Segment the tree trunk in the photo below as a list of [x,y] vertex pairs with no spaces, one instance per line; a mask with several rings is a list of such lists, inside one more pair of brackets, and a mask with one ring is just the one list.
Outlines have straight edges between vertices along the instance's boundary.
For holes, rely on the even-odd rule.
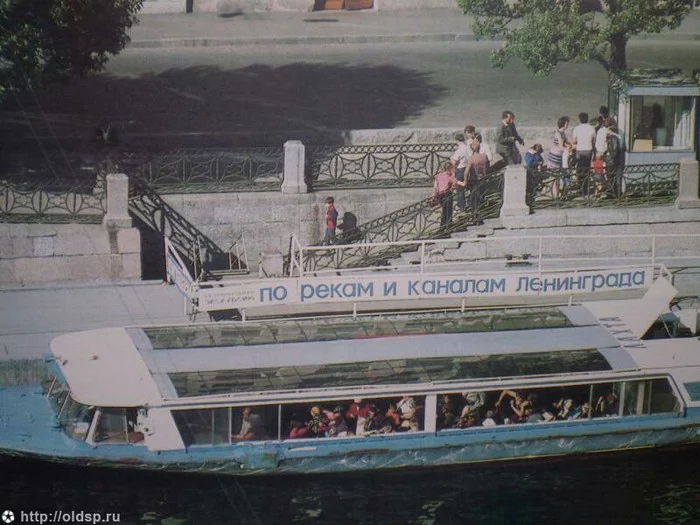
[[616,33],[611,36],[610,41],[611,46],[610,51],[611,55],[611,59],[610,63],[612,70],[623,70],[627,68],[626,55],[626,48],[627,40],[626,36],[620,33]]

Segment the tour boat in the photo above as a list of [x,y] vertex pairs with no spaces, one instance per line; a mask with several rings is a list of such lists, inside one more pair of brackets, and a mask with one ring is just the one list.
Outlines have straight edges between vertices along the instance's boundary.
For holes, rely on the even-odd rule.
[[42,386],[5,388],[0,391],[0,453],[82,465],[242,475],[309,474],[443,466],[700,443],[700,343],[697,332],[698,310],[670,308],[677,290],[660,276],[642,298],[574,304],[388,315],[99,329],[55,336],[46,359],[50,372]]

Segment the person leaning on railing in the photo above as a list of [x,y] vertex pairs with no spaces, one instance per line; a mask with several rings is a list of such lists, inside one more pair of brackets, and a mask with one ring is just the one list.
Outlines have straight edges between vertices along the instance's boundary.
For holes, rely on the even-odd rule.
[[433,193],[431,200],[431,205],[440,204],[442,212],[441,217],[441,226],[445,226],[451,223],[452,219],[453,201],[452,191],[457,187],[457,181],[454,174],[454,164],[450,161],[446,161],[443,165],[441,171],[435,175]]
[[622,147],[621,138],[617,131],[616,123],[613,118],[608,118],[608,129],[606,137],[606,149],[604,156],[607,178],[607,194],[616,197],[620,196],[622,189],[621,173],[622,169]]
[[540,177],[540,173],[544,171],[544,160],[542,156],[543,152],[543,148],[541,144],[535,143],[526,151],[523,159],[523,163],[526,169],[527,179],[526,194],[528,198],[532,198]]

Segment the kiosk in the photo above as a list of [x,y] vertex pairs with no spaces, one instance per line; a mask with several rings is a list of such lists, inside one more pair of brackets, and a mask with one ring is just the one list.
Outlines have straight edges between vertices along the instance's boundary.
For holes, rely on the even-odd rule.
[[700,94],[700,85],[697,79],[687,75],[681,70],[633,69],[612,75],[609,93],[610,112],[617,117],[618,132],[622,138],[625,152],[624,160],[626,165],[676,163],[683,158],[699,158],[698,135],[698,117]]

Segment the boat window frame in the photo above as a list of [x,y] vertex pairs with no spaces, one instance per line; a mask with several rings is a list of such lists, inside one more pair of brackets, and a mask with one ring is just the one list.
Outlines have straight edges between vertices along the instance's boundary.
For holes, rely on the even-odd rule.
[[[54,412],[58,421],[62,411],[68,397],[70,397],[70,389],[67,384],[66,380],[61,380],[58,375],[55,375],[53,384],[50,391],[46,395],[50,405]],[[59,384],[62,390],[58,394],[59,396],[65,393],[66,395],[63,400],[59,404],[58,400],[58,396],[52,399],[53,390],[56,384]]]
[[[190,407],[185,407],[173,408],[170,412],[174,425],[186,448],[213,447],[229,447],[232,443],[231,437],[233,430],[233,416],[232,411],[237,406],[215,404],[217,405],[201,405]],[[211,443],[189,443],[182,431],[180,424],[175,415],[178,412],[196,411],[206,410],[210,411],[210,421],[209,432],[211,439]],[[215,431],[216,427],[215,422],[215,410],[226,410],[228,419],[226,437],[226,441],[218,443],[214,442]]]
[[[590,382],[580,382],[559,384],[537,385],[528,384],[524,387],[517,385],[508,385],[502,389],[525,391],[529,393],[539,389],[581,386],[589,385],[589,394],[588,398],[589,408],[588,417],[575,419],[562,419],[558,420],[495,425],[496,427],[485,427],[481,425],[467,428],[451,428],[443,429],[437,428],[438,400],[444,394],[457,395],[461,393],[459,390],[441,391],[436,394],[435,414],[436,418],[436,433],[478,429],[511,428],[525,425],[538,424],[581,423],[595,420],[599,422],[609,419],[619,420],[624,419],[646,417],[683,417],[686,407],[683,398],[671,374],[655,374],[648,376],[641,376],[613,378],[606,378]],[[595,415],[594,398],[595,385],[618,385],[621,393],[618,399],[617,414],[608,416]],[[653,393],[653,382],[659,380],[665,381],[673,398],[675,409],[670,411],[656,412],[651,412],[651,397]],[[628,383],[636,383],[644,386],[644,390],[649,390],[641,395],[645,397],[642,401],[644,407],[642,413],[624,414],[624,403]],[[492,387],[468,389],[469,391],[478,392],[494,393],[499,390]],[[639,391],[637,391],[635,404],[639,403]]]
[[[102,446],[106,445],[110,446],[119,445],[135,445],[135,443],[129,443],[129,435],[127,415],[127,407],[99,407],[94,418],[94,426],[95,428],[92,433],[92,437],[93,439],[91,443],[95,446]],[[107,442],[103,440],[97,441],[94,440],[94,435],[103,415],[105,411],[110,409],[123,411],[124,442]]]
[[[172,407],[172,411],[211,409],[228,409],[229,418],[229,443],[191,444],[185,448],[195,447],[199,448],[241,445],[258,445],[268,443],[284,444],[288,445],[296,443],[325,443],[345,439],[383,438],[402,435],[409,436],[428,434],[436,436],[442,433],[450,433],[458,431],[493,431],[501,429],[531,428],[531,425],[554,424],[566,423],[570,424],[625,420],[636,417],[682,417],[686,408],[685,402],[671,374],[660,373],[646,376],[601,377],[591,381],[580,380],[557,383],[523,383],[510,381],[506,383],[475,386],[441,385],[450,388],[412,393],[411,397],[421,397],[424,401],[421,430],[406,432],[396,431],[384,434],[354,435],[339,437],[313,437],[291,438],[285,437],[283,426],[284,406],[301,405],[317,405],[328,406],[338,403],[345,403],[357,396],[369,401],[394,400],[402,395],[398,392],[377,392],[373,395],[367,391],[338,393],[332,395],[280,401],[254,402],[250,400],[246,402],[205,404],[199,403],[195,405]],[[585,418],[506,424],[485,427],[480,425],[466,428],[456,428],[440,429],[437,424],[438,400],[444,394],[459,394],[464,391],[495,393],[504,389],[530,392],[542,389],[566,388],[564,387],[588,387],[589,414]],[[651,413],[651,402],[646,399],[654,391],[650,386],[642,403],[650,408],[646,413],[623,415],[623,395],[618,398],[618,413],[614,417],[595,416],[594,397],[595,385],[619,385],[621,393],[626,391],[626,383],[635,382],[650,384],[657,380],[665,380],[673,397],[676,410],[664,412]],[[238,442],[230,439],[234,429],[234,410],[241,410],[248,406],[259,409],[263,407],[276,407],[275,414],[278,436],[265,439]]]
[[[69,392],[65,399],[60,412],[57,418],[58,423],[63,433],[68,437],[76,441],[83,442],[87,442],[87,438],[91,431],[91,429],[94,424],[97,412],[96,407],[76,401]],[[82,439],[75,436],[74,432],[68,430],[69,425],[75,425],[76,421],[69,421],[63,416],[69,401],[72,403],[71,410],[73,406],[78,406],[81,410],[85,409],[88,414],[92,410],[92,414],[88,422],[88,427]],[[81,421],[80,422],[85,423],[85,421]]]

